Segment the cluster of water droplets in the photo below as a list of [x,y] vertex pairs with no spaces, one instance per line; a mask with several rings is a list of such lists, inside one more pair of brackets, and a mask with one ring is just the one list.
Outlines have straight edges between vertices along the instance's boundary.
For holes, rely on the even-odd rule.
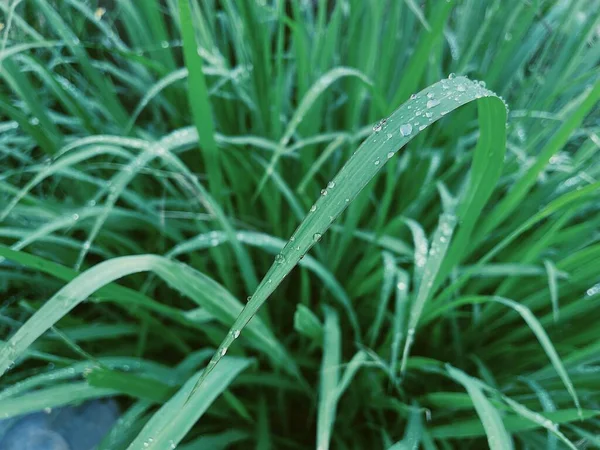
[[373,126],[373,131],[377,133],[380,132],[387,121],[387,119],[381,119],[379,122],[374,125]]

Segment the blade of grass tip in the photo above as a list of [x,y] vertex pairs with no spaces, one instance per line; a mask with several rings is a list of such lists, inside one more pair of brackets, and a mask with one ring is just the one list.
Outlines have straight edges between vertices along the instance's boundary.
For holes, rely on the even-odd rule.
[[[199,382],[216,366],[234,340],[233,336],[238,334],[255,315],[261,306],[302,258],[321,238],[339,216],[393,156],[401,148],[423,130],[452,111],[467,103],[477,100],[479,107],[480,140],[484,143],[475,148],[477,158],[481,159],[497,146],[497,141],[505,142],[506,126],[506,110],[504,101],[483,86],[464,77],[452,77],[435,84],[415,95],[388,118],[376,125],[371,136],[367,138],[324,190],[312,209],[299,226],[266,274],[209,363]],[[491,179],[487,182],[494,184],[497,179]],[[464,194],[468,197],[473,195],[468,191]]]
[[311,339],[316,343],[322,343],[324,331],[323,325],[318,318],[309,308],[302,304],[298,304],[294,317],[294,329],[301,334]]
[[413,237],[414,247],[414,284],[413,288],[417,290],[421,283],[429,249],[429,243],[424,231],[419,223],[412,219],[405,219],[404,222],[409,228]]
[[433,293],[434,282],[437,276],[449,246],[457,221],[456,215],[449,213],[443,213],[440,217],[437,229],[433,237],[430,251],[424,268],[422,280],[418,289],[416,299],[411,307],[407,332],[400,370],[402,376],[406,369],[406,365],[418,323],[426,303]]
[[138,117],[142,111],[148,104],[155,97],[163,90],[173,84],[188,77],[188,68],[181,68],[170,73],[158,81],[150,87],[144,96],[139,102],[132,113],[125,129],[125,134],[128,134],[132,129]]
[[323,356],[321,368],[319,395],[319,403],[317,415],[317,448],[320,450],[328,450],[330,443],[333,426],[335,420],[337,401],[337,392],[340,374],[341,356],[341,334],[338,315],[332,308],[325,307],[325,317],[323,351]]
[[569,393],[577,409],[581,416],[582,412],[578,396],[571,380],[551,340],[536,317],[529,308],[514,301],[506,298],[494,297],[493,300],[511,308],[519,314],[527,324],[537,338]]
[[[188,82],[188,97],[195,125],[202,143],[204,160],[206,167],[205,171],[208,175],[209,186],[212,194],[217,201],[221,200],[224,192],[222,188],[223,183],[219,163],[219,153],[215,138],[215,129],[209,95],[203,70],[202,60],[198,52],[198,45],[196,39],[189,0],[178,0],[179,7],[184,60],[189,73]],[[197,13],[201,13],[199,8]]]
[[511,438],[505,427],[497,409],[490,402],[483,392],[478,382],[467,374],[447,364],[446,369],[451,377],[465,388],[470,397],[472,398],[475,409],[484,427],[490,450],[509,450],[513,449],[513,443]]
[[342,376],[337,388],[336,397],[338,401],[349,386],[352,380],[360,368],[368,362],[369,358],[367,352],[360,350],[362,351],[357,352],[347,365],[345,370]]
[[558,272],[555,265],[549,260],[544,260],[544,265],[547,273],[548,279],[548,284],[550,295],[552,307],[554,322],[558,322],[559,318],[559,305],[558,282]]
[[228,357],[224,359],[224,364],[206,378],[206,383],[192,395],[190,395],[201,374],[198,374],[190,378],[178,392],[156,412],[129,446],[127,450],[152,449],[162,450],[175,448],[183,439],[187,433],[221,393],[228,387],[238,374],[247,368],[252,360],[249,359]]
[[431,28],[424,15],[423,12],[419,6],[415,1],[416,0],[404,0],[406,4],[411,10],[415,15],[419,21],[428,32],[431,32]]

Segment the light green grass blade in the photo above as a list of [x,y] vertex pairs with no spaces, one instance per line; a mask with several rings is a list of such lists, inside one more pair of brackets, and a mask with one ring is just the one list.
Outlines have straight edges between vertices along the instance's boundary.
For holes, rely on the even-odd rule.
[[577,410],[581,411],[579,399],[572,382],[551,340],[531,310],[525,306],[509,299],[494,297],[494,300],[511,308],[518,312],[539,341],[555,369],[572,398]]
[[473,401],[473,403],[485,431],[490,450],[508,450],[513,449],[513,442],[505,427],[497,409],[493,406],[483,392],[477,381],[473,379],[463,372],[447,364],[446,368],[450,376],[464,387]]
[[325,308],[325,314],[323,352],[323,357],[321,367],[319,394],[319,405],[317,415],[317,435],[316,440],[318,449],[328,450],[330,445],[331,436],[335,419],[338,396],[337,392],[340,376],[341,354],[341,333],[337,313],[330,308]]
[[240,358],[227,357],[223,360],[224,364],[206,378],[206,383],[192,395],[191,392],[200,375],[198,374],[189,379],[183,387],[164,405],[156,412],[140,433],[129,446],[127,450],[161,449],[159,450],[175,448],[214,401],[231,383],[237,376],[241,372],[247,368],[252,360]]
[[438,227],[432,239],[431,246],[427,260],[424,266],[423,274],[416,297],[412,305],[411,305],[407,328],[407,334],[400,369],[402,375],[406,369],[406,366],[410,350],[413,343],[418,323],[426,303],[433,293],[434,282],[437,276],[449,246],[457,221],[457,217],[451,213],[443,213],[440,217]]
[[387,449],[389,450],[418,450],[420,445],[423,431],[422,416],[420,409],[417,405],[413,405],[413,410],[410,414],[408,422],[405,431],[403,439],[392,446]]
[[312,311],[304,305],[298,303],[294,318],[294,329],[298,332],[318,343],[322,343],[324,331],[323,325]]
[[91,386],[84,382],[60,384],[15,397],[3,399],[0,405],[0,418],[9,418],[29,413],[82,402],[90,399],[107,397],[116,395],[117,391],[110,389],[99,388]]

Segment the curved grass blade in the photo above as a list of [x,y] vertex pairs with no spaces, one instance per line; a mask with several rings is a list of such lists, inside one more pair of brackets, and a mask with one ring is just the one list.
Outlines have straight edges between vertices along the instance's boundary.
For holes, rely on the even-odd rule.
[[529,308],[512,300],[504,298],[494,297],[493,300],[514,309],[524,320],[535,335],[540,343],[562,381],[573,400],[577,409],[581,414],[581,408],[578,396],[571,380],[552,342],[547,334],[538,320]]
[[513,442],[505,427],[497,409],[484,394],[478,381],[474,379],[460,370],[448,365],[446,367],[450,376],[464,387],[471,398],[478,415],[485,430],[490,450],[509,450],[513,449]]
[[[265,276],[208,365],[205,375],[212,370],[233,342],[233,337],[245,327],[261,306],[281,282],[330,227],[335,219],[340,215],[399,149],[405,145],[421,131],[453,110],[478,99],[480,131],[480,142],[475,151],[474,160],[479,163],[472,169],[478,172],[471,175],[475,180],[483,177],[488,168],[480,160],[503,158],[506,138],[506,110],[503,101],[493,93],[482,86],[463,77],[440,81],[417,94],[388,118],[377,125],[373,133],[360,147],[323,191],[313,209],[298,227]],[[463,195],[462,201],[471,202],[479,194],[473,190],[479,188],[479,183],[471,183]],[[462,220],[462,214],[469,213],[469,208],[459,208],[458,220]],[[490,176],[484,181],[493,186],[498,179]]]
[[[0,349],[0,376],[2,376],[27,349],[31,344],[48,330],[70,311],[98,290],[111,282],[130,274],[152,271],[172,286],[209,310],[217,320],[221,321],[226,325],[230,324],[244,307],[220,285],[209,278],[183,264],[155,255],[138,255],[118,258],[101,263],[84,272],[61,289],[36,312]],[[278,364],[294,373],[298,373],[295,364],[262,321],[258,318],[247,328],[249,341],[258,348],[262,348],[274,362],[282,358]],[[240,337],[238,332],[232,338]]]

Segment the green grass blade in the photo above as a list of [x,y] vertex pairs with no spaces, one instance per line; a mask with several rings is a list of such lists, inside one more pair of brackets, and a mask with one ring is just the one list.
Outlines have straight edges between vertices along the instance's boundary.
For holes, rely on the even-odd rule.
[[341,354],[341,334],[338,315],[331,308],[326,308],[325,313],[323,355],[321,370],[319,393],[319,405],[317,415],[317,448],[325,450],[329,449],[332,432],[336,414],[336,409],[338,397],[337,392],[340,376]]
[[497,410],[490,402],[483,392],[477,381],[463,372],[447,364],[447,370],[450,376],[464,387],[469,395],[473,399],[473,404],[477,412],[486,434],[490,450],[508,450],[513,449],[513,442],[505,427],[504,423]]
[[158,449],[164,449],[175,448],[181,441],[196,422],[204,413],[219,395],[228,387],[238,374],[247,368],[251,360],[240,358],[226,357],[222,365],[207,378],[205,384],[192,395],[191,392],[200,374],[191,377],[181,389],[166,403],[157,411],[130,445],[127,450]]
[[183,39],[183,50],[185,63],[189,73],[188,82],[188,97],[194,122],[203,148],[203,155],[209,180],[209,185],[212,195],[217,199],[221,199],[223,182],[221,174],[219,152],[215,139],[215,130],[212,111],[201,59],[198,53],[198,46],[194,30],[192,14],[188,0],[179,0],[178,4],[180,12],[181,31]]

